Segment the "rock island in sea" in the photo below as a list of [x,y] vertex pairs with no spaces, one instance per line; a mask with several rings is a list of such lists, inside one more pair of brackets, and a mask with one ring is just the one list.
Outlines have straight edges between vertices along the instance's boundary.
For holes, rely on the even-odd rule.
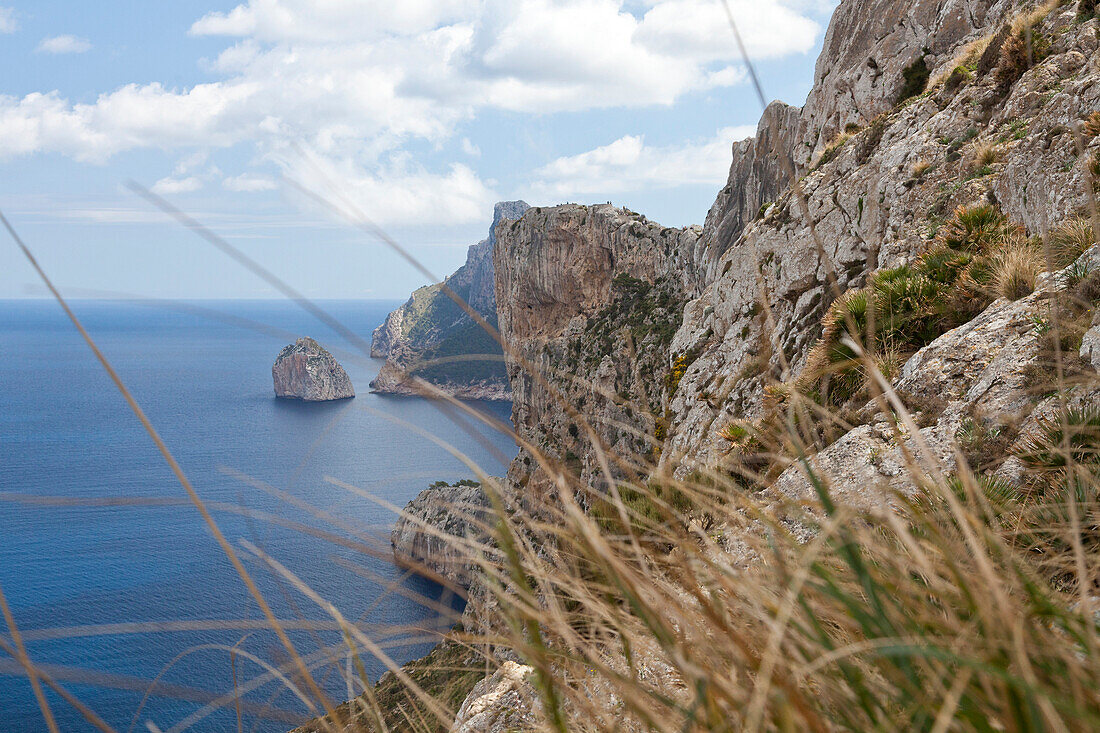
[[328,351],[312,338],[303,337],[282,349],[271,368],[275,393],[278,398],[303,400],[312,402],[337,400],[354,397],[355,393],[351,382],[345,370]]

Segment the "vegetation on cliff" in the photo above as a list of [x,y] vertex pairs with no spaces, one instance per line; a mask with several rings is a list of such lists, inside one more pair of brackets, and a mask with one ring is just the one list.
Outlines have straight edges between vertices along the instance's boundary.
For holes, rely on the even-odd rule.
[[[456,730],[1092,730],[1100,725],[1100,417],[1100,254],[1097,186],[1100,28],[1090,5],[994,3],[983,16],[952,16],[935,3],[907,5],[918,38],[900,44],[888,12],[897,5],[845,2],[838,11],[813,93],[802,111],[766,114],[770,142],[785,141],[786,152],[743,146],[701,235],[634,236],[628,212],[570,205],[535,213],[512,227],[498,255],[502,333],[518,348],[508,359],[521,455],[504,481],[481,477],[493,511],[491,534],[473,553],[481,571],[467,613],[489,667],[525,664],[523,676],[487,674],[453,712]],[[801,167],[778,195],[753,178],[787,156]],[[540,264],[566,249],[577,256],[556,275]]]

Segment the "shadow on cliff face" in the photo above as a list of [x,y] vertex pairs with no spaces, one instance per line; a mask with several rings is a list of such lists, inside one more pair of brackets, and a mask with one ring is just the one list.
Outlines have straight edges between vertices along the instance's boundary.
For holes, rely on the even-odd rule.
[[[467,462],[480,481],[434,486],[404,511],[391,541],[405,563],[468,598],[463,615],[432,598],[449,628],[420,630],[443,641],[426,658],[400,666],[386,652],[402,629],[368,629],[343,618],[312,588],[260,547],[244,544],[246,555],[283,579],[287,593],[328,613],[343,641],[303,658],[251,580],[251,576],[121,381],[116,379],[283,644],[284,661],[268,672],[319,715],[307,730],[874,730],[1090,730],[1100,725],[1100,496],[1099,220],[1090,165],[1098,140],[1073,129],[1050,134],[1080,151],[1061,173],[1082,189],[1047,226],[1030,228],[991,177],[1027,160],[1005,108],[1027,111],[1038,96],[1028,85],[1060,63],[1069,85],[1096,81],[1082,48],[1095,50],[1096,20],[1078,21],[1075,9],[1050,6],[971,29],[982,43],[953,52],[968,34],[952,29],[943,47],[895,64],[899,85],[922,79],[920,92],[882,95],[883,114],[823,142],[818,128],[801,144],[818,152],[812,162],[787,151],[790,184],[774,202],[737,200],[732,207],[757,206],[754,217],[716,216],[705,230],[672,232],[625,210],[571,206],[532,210],[499,236],[498,296],[519,282],[524,291],[499,301],[501,332],[455,299],[502,346],[515,398],[516,429],[425,382],[414,384],[458,425],[505,430],[521,448],[505,479]],[[888,238],[889,213],[859,195],[855,220],[840,202],[866,167],[894,168],[896,205],[923,206],[920,236]],[[586,251],[560,282],[521,272],[527,242]],[[963,124],[940,144],[937,162],[896,167],[899,141],[927,126]],[[836,209],[846,232],[877,216],[879,239],[848,251],[828,220]],[[0,641],[33,680],[63,690],[25,655],[11,618],[12,642]],[[314,678],[329,672],[346,678],[351,701],[334,707]],[[324,201],[365,231],[397,246],[344,200]],[[347,532],[347,517],[297,502],[298,510]],[[356,530],[338,541],[364,553],[390,552]],[[384,661],[391,671],[376,683],[363,671],[366,654]],[[835,103],[816,93],[801,126]],[[989,114],[979,130],[961,110],[978,108]],[[371,497],[364,488],[329,479],[352,496]],[[974,78],[992,46],[992,60],[985,80]],[[770,129],[769,141],[788,139],[789,130]],[[388,592],[416,594],[415,588],[391,583]]]

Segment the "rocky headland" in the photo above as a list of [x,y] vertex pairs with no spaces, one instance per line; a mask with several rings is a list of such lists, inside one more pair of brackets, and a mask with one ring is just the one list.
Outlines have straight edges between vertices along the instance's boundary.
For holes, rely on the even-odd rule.
[[312,402],[340,400],[355,397],[354,388],[345,370],[330,353],[312,338],[303,337],[281,350],[272,367],[272,374],[276,398],[293,399]]
[[529,208],[523,200],[496,203],[488,238],[469,248],[465,264],[441,283],[423,287],[415,291],[407,302],[391,313],[372,335],[371,356],[387,360],[370,386],[377,392],[407,395],[423,395],[415,380],[422,380],[450,395],[461,398],[507,401],[511,398],[501,347],[450,295],[457,296],[494,328],[497,324],[493,253],[497,224],[517,219]]
[[439,482],[423,491],[405,507],[403,515],[399,517],[391,534],[391,544],[394,557],[398,564],[435,578],[453,587],[467,588],[474,582],[477,573],[476,558],[480,547],[488,541],[489,501],[479,483],[467,480],[451,484]]
[[[495,316],[510,350],[506,360],[515,429],[525,444],[501,485],[507,500],[534,505],[560,488],[542,457],[550,455],[596,492],[645,465],[657,475],[728,471],[790,393],[798,389],[844,417],[833,431],[811,442],[805,463],[776,456],[751,490],[780,497],[810,497],[806,466],[813,466],[842,505],[891,512],[883,487],[905,494],[919,489],[905,464],[917,452],[930,470],[953,472],[961,455],[987,480],[1020,489],[1021,447],[1041,432],[1064,403],[1082,409],[1100,400],[1095,371],[1100,351],[1100,257],[1094,224],[1100,177],[1100,26],[1093,4],[947,0],[842,0],[830,23],[809,96],[801,108],[774,101],[764,112],[755,138],[734,144],[729,177],[701,227],[670,229],[612,205],[537,207],[494,226]],[[474,492],[447,487],[414,500],[408,511],[427,531],[403,523],[394,533],[394,549],[418,562],[440,558],[436,571],[455,582],[477,584],[468,567],[437,544],[443,535],[471,536],[444,507],[448,500],[484,507]],[[537,696],[526,679],[531,668],[503,663],[494,674],[473,677],[456,726],[465,731],[528,729]],[[868,344],[889,386],[915,418],[905,425],[870,397],[858,372],[846,383],[835,353],[858,302],[894,309],[896,288],[907,288],[911,311],[891,314]],[[1053,394],[1054,353],[1073,382]],[[468,629],[495,624],[474,607],[463,622]],[[738,544],[729,527],[708,529],[729,548]],[[1065,330],[1051,336],[1052,309],[1061,309]],[[920,329],[895,329],[899,314],[920,322]],[[629,464],[605,461],[607,454],[646,457]]]

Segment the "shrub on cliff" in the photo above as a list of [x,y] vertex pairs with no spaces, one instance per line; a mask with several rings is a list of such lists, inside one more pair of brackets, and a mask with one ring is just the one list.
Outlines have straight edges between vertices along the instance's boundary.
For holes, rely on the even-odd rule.
[[1017,300],[1033,292],[1039,275],[1045,269],[1042,254],[1037,248],[1027,241],[1017,241],[1004,246],[994,255],[993,270],[993,289],[996,294],[1009,300]]
[[902,70],[902,85],[899,90],[897,100],[899,104],[925,91],[928,81],[930,72],[925,59],[926,53],[923,53]]
[[1049,244],[1050,254],[1054,267],[1061,269],[1068,266],[1080,257],[1085,251],[1096,243],[1093,223],[1091,219],[1084,217],[1073,217],[1051,230],[1049,237]]
[[994,75],[1000,89],[1005,92],[1022,77],[1026,71],[1044,59],[1050,52],[1050,42],[1033,25],[1025,23],[1023,27],[1008,37],[1001,49],[1000,56]]

